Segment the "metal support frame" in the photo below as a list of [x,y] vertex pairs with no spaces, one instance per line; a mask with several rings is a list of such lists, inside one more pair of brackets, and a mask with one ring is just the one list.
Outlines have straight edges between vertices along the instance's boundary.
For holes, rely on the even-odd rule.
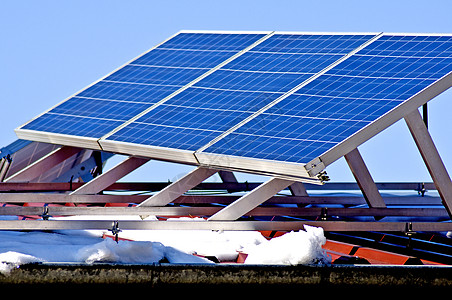
[[107,171],[88,182],[71,193],[71,195],[84,194],[96,194],[102,191],[109,186],[114,183],[118,180],[136,169],[149,161],[151,159],[147,159],[135,157],[129,157],[123,161]]
[[31,181],[60,163],[81,151],[83,149],[67,146],[63,146],[63,147],[56,149],[40,159],[29,165],[25,168],[12,175],[5,179],[5,182],[20,182]]
[[[11,193],[0,193],[0,203],[53,203],[94,203],[141,203],[150,197],[146,195],[75,195],[52,193],[20,193],[15,192]],[[307,204],[317,205],[330,204],[353,205],[361,205],[366,203],[364,197],[350,196],[272,196],[266,202],[266,204]],[[229,205],[240,198],[240,196],[230,195],[182,195],[172,202],[178,204],[210,204],[212,203]],[[441,197],[421,197],[417,196],[403,197],[396,196],[394,197],[384,197],[384,200],[387,205],[441,205]]]
[[290,191],[293,196],[309,196],[306,189],[305,185],[301,182],[295,182],[288,187]]
[[9,154],[4,157],[0,159],[0,182],[3,182],[9,169],[10,168],[12,159],[11,158]]
[[159,192],[149,198],[141,203],[140,206],[163,206],[168,204],[175,200],[184,193],[198,185],[206,179],[219,171],[217,170],[208,168],[198,167],[181,178],[175,182],[166,187]]
[[[358,184],[344,183],[338,185],[330,184],[321,187],[281,178],[273,178],[263,183],[239,183],[232,172],[220,171],[221,182],[202,182],[219,171],[208,167],[198,167],[173,183],[116,183],[120,178],[146,163],[149,159],[130,157],[108,171],[85,184],[75,183],[47,184],[25,183],[20,181],[32,180],[83,149],[66,147],[55,150],[9,178],[7,183],[0,183],[0,202],[7,203],[0,210],[0,215],[22,215],[44,219],[31,221],[0,221],[0,229],[29,229],[33,230],[60,229],[101,229],[105,230],[128,229],[155,229],[256,230],[300,230],[304,225],[321,226],[326,231],[447,231],[452,230],[452,223],[442,221],[450,220],[452,204],[452,183],[418,110],[405,116],[406,122],[433,179],[433,183],[422,183],[422,191],[437,189],[441,197],[382,197],[378,189],[403,189],[420,190],[420,183],[376,184],[356,147],[344,156]],[[188,215],[208,218],[206,222],[114,221],[114,215],[124,215],[153,215],[163,218]],[[306,189],[358,189],[362,191],[363,196],[309,196]],[[111,215],[112,221],[85,221],[51,220],[50,216],[83,215]],[[153,196],[141,195],[98,195],[102,190],[135,189],[157,192]],[[197,194],[183,195],[190,189],[212,190],[216,189],[228,192],[251,191],[246,194],[215,195]],[[46,207],[21,206],[24,202],[37,203],[55,203]],[[88,203],[96,206],[66,207],[65,203]],[[408,222],[387,222],[391,216],[407,218]],[[369,208],[348,208],[349,205],[357,205],[368,203]],[[422,205],[422,208],[415,207],[399,208],[392,205]],[[77,189],[71,193],[35,193],[53,191],[68,191]],[[292,194],[275,195],[287,187]],[[235,221],[243,216],[254,218],[247,221]],[[116,207],[99,207],[106,203],[114,203]],[[224,209],[212,203],[227,205]],[[343,206],[332,207],[327,204],[339,204]],[[254,221],[260,218],[273,221]],[[130,203],[140,203],[130,208]],[[386,216],[386,221],[378,221]],[[176,205],[165,206],[172,202]],[[297,204],[291,206],[280,204]]]
[[409,227],[411,231],[452,231],[452,223],[446,222],[411,222],[410,228],[408,222],[359,222],[337,221],[274,221],[270,222],[266,221],[209,221],[203,222],[198,221],[194,222],[178,221],[168,222],[156,221],[102,220],[82,220],[78,221],[72,220],[24,220],[18,221],[0,220],[0,230],[85,230],[89,229],[108,230],[116,226],[122,230],[228,230],[243,230],[247,231],[264,230],[274,230],[287,231],[304,229],[304,225],[321,227],[326,231],[392,231],[405,232]]
[[382,208],[387,207],[375,183],[372,178],[370,173],[359,151],[356,147],[355,149],[350,152],[344,156],[346,161],[349,166],[351,170],[353,175],[357,182],[369,207],[374,208]]
[[[0,207],[0,215],[33,215],[40,216],[44,215],[57,216],[86,215],[101,215],[105,216],[118,215],[143,215],[166,216],[181,216],[186,215],[203,217],[213,215],[222,209],[222,207],[216,206],[197,206],[193,207],[185,206],[149,207],[97,207],[45,206],[41,207],[33,206],[21,207],[23,206],[8,206],[4,207]],[[445,208],[434,207],[428,208],[333,208],[328,208],[328,216],[354,217],[371,216],[381,217],[394,216],[432,218],[443,220],[448,218],[448,214]],[[260,216],[281,216],[304,217],[316,217],[321,216],[324,208],[318,207],[301,208],[297,207],[257,207],[244,214],[251,217]]]
[[[82,186],[85,183],[76,182],[72,183],[64,182],[59,182],[23,183],[9,182],[7,183],[0,183],[0,192],[25,192],[29,191],[38,192],[55,192],[72,191]],[[433,190],[437,190],[433,182],[376,182],[377,187],[380,191],[385,190],[402,190],[415,191],[419,193],[429,194],[427,192]],[[171,183],[165,182],[117,182],[104,189],[110,191],[159,191]],[[196,190],[223,190],[231,189],[243,191],[249,191],[259,186],[262,182],[242,182],[232,183],[210,182],[203,182],[195,187]],[[331,182],[322,186],[311,184],[303,184],[307,190],[323,191],[340,190],[348,191],[353,190],[359,190],[358,184],[353,182]],[[289,189],[294,186],[292,185]]]
[[[238,183],[237,179],[234,174],[234,173],[230,171],[226,171],[220,170],[218,173],[219,176],[223,183]],[[231,189],[227,189],[228,192],[231,193],[236,191],[237,190]]]
[[294,183],[294,181],[292,181],[276,178],[272,178],[266,182],[265,182],[247,194],[238,199],[228,206],[212,216],[208,219],[209,221],[230,220],[235,220],[242,216],[249,211],[254,208],[261,204],[280,191],[286,188],[290,185]]
[[445,166],[422,118],[418,110],[417,109],[405,116],[406,123],[412,135],[427,168],[439,193],[444,205],[450,216],[452,219],[452,182]]

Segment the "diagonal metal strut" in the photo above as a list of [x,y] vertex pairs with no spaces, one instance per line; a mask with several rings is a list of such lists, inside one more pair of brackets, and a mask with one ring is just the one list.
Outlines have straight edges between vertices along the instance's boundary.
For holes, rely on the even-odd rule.
[[218,170],[200,167],[198,167],[181,178],[166,187],[159,192],[142,202],[139,206],[164,206],[170,203],[175,200],[189,190],[193,188],[214,174],[218,172]]
[[212,216],[207,220],[212,221],[235,220],[242,216],[254,208],[258,206],[273,196],[280,191],[286,188],[290,185],[294,183],[294,181],[287,180],[276,178],[271,178],[271,179],[263,183],[253,190],[235,201],[217,213]]
[[452,219],[452,182],[445,166],[421,116],[417,108],[414,111],[408,114],[405,118],[406,123],[411,133],[420,152],[426,166],[431,176],[446,209],[451,217]]
[[117,165],[100,175],[85,184],[76,190],[71,193],[71,195],[88,194],[96,194],[102,191],[118,180],[136,169],[144,164],[151,159],[147,159],[135,157],[129,157]]

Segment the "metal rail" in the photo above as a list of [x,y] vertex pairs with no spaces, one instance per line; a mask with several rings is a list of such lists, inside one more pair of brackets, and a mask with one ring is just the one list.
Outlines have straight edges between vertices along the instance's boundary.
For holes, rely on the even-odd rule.
[[452,231],[452,223],[448,222],[359,222],[337,221],[227,221],[194,221],[190,222],[182,221],[150,221],[108,220],[12,220],[0,220],[0,230],[110,230],[116,228],[122,230],[200,230],[253,231],[257,230],[261,231],[274,230],[287,231],[304,229],[304,225],[321,227],[326,231],[384,231],[388,232],[392,231],[401,232],[432,231]]
[[[218,212],[222,207],[124,207],[53,207],[51,206],[37,207],[7,206],[5,207],[0,207],[0,215],[35,215],[39,216],[45,213],[51,216],[93,215],[139,215],[174,216],[210,216]],[[362,216],[376,216],[380,217],[393,216],[418,217],[429,217],[448,218],[447,211],[443,208],[335,208],[317,207],[309,208],[287,207],[258,207],[245,214],[245,216],[281,216],[304,217],[324,217],[341,216],[345,217]]]

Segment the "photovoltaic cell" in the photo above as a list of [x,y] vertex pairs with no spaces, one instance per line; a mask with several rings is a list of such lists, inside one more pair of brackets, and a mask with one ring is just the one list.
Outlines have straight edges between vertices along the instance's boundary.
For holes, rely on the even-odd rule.
[[204,152],[282,161],[306,163],[322,154],[425,88],[452,71],[452,37],[401,36],[383,36],[300,89],[208,148]]
[[[275,34],[198,82],[183,92],[175,96],[108,138],[110,140],[189,150],[196,150],[208,143],[210,138],[216,137],[231,128],[340,58],[372,37],[368,35],[319,35]],[[172,135],[159,135],[159,128],[166,131],[171,130]],[[186,133],[190,131],[191,143],[186,143]],[[132,127],[137,128],[139,124],[148,130],[131,130]]]
[[206,33],[181,33],[155,48],[91,86],[24,126],[23,129],[27,129],[55,133],[97,138],[101,137],[185,85],[264,36],[264,34],[228,34]]

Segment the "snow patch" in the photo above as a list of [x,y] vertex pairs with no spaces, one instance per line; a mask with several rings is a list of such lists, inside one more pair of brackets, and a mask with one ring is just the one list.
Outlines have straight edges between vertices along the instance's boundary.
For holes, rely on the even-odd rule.
[[9,251],[4,253],[0,253],[0,273],[7,274],[13,269],[18,267],[23,264],[33,263],[37,262],[41,262],[42,260],[33,256],[20,253],[12,251]]
[[152,262],[158,262],[164,258],[164,247],[156,247],[150,242],[140,242],[120,241],[117,243],[111,239],[106,239],[101,242],[81,248],[76,254],[76,260],[90,264],[97,262],[106,262],[132,264],[146,264]]
[[286,265],[309,264],[326,264],[331,263],[331,258],[327,256],[326,251],[321,248],[327,242],[322,228],[308,226],[304,226],[306,231],[300,231],[296,232],[292,231],[281,236],[255,246],[244,250],[248,255],[245,261],[245,264],[279,264]]
[[[269,241],[256,231],[220,231],[198,230],[123,230],[119,236],[134,241],[127,241],[121,240],[117,243],[110,239],[102,239],[103,233],[112,234],[105,230],[73,230],[57,231],[52,233],[35,231],[30,232],[10,231],[0,231],[0,273],[6,273],[23,264],[44,262],[55,263],[86,263],[90,264],[101,262],[131,264],[150,264],[162,262],[177,263],[214,263],[204,258],[195,255],[216,257],[220,261],[236,261],[239,251],[248,254],[245,264],[283,264],[292,265],[299,264],[330,263],[331,259],[321,247],[326,243],[322,228],[305,226],[305,231],[291,232]],[[94,216],[78,217],[60,218],[63,219],[90,219]],[[193,221],[193,218],[175,218],[168,221],[187,220]],[[119,220],[135,218],[128,216],[114,216]],[[200,217],[197,221],[206,221]],[[110,215],[104,218],[112,219]]]
[[198,263],[203,264],[214,263],[206,259],[185,253],[172,247],[168,247],[158,242],[142,241],[120,241],[117,243],[111,239],[104,239],[83,234],[77,230],[78,234],[68,234],[37,232],[28,232],[0,231],[0,273],[7,274],[13,269],[23,264],[41,262],[59,263],[62,262],[86,263],[91,264],[101,262],[124,264],[151,264],[160,262],[164,259],[171,263]]

